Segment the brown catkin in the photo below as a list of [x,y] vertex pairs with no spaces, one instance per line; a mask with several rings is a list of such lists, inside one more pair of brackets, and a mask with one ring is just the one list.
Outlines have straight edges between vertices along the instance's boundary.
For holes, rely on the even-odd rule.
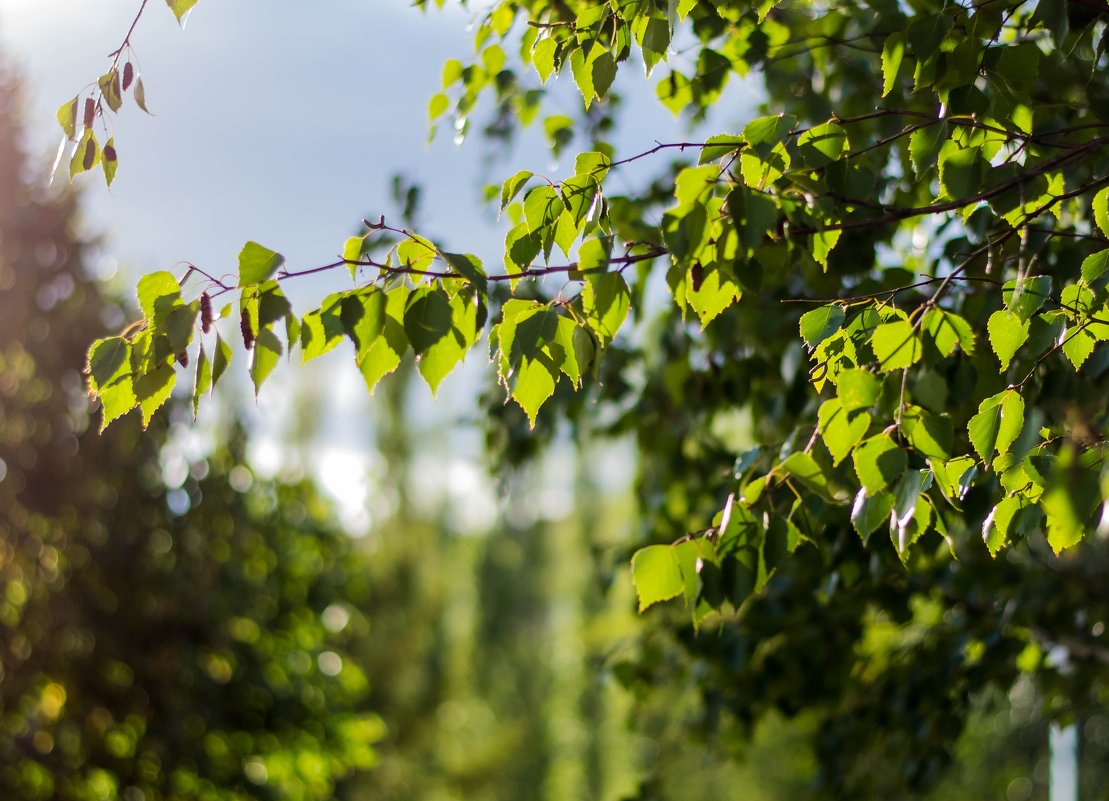
[[131,86],[134,76],[134,68],[132,63],[128,62],[124,65],[122,87],[123,91],[127,91]]
[[254,344],[255,336],[252,329],[248,311],[245,309],[241,312],[240,325],[245,347],[247,350],[251,350]]
[[95,117],[95,111],[96,107],[95,102],[91,97],[86,99],[83,118],[83,125],[87,128],[92,127]]
[[200,312],[202,333],[208,334],[212,324],[212,308],[210,296],[205,292],[200,295]]
[[183,368],[187,368],[189,364],[189,359],[188,352],[184,350],[177,354],[176,360]]

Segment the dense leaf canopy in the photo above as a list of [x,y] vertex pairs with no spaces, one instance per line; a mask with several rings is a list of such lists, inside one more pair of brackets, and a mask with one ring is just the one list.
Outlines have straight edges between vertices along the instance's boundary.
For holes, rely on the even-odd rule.
[[[1103,662],[1104,594],[1090,572],[1103,563],[1109,474],[1104,465],[1109,357],[1109,150],[1104,36],[1109,10],[1100,0],[821,3],[809,0],[504,1],[481,13],[472,63],[448,62],[428,111],[468,132],[484,98],[493,106],[486,134],[504,137],[522,125],[541,124],[555,152],[578,146],[573,169],[555,177],[517,171],[489,196],[507,218],[504,258],[465,254],[380,218],[343,245],[341,261],[291,270],[277,252],[252,241],[242,249],[237,283],[219,281],[196,265],[180,278],[164,272],[144,277],[137,288],[144,320],[89,350],[89,384],[102,403],[104,425],[137,407],[147,423],[188,365],[197,400],[225,374],[236,329],[250,353],[250,374],[259,389],[288,350],[315,359],[348,337],[370,391],[411,353],[432,391],[486,335],[501,389],[527,416],[487,398],[491,442],[510,462],[531,453],[562,422],[637,437],[644,458],[639,477],[644,546],[631,561],[641,606],[683,597],[696,626],[722,626],[727,636],[686,639],[689,656],[709,666],[703,686],[711,704],[749,717],[764,703],[789,710],[831,696],[850,717],[882,723],[912,707],[906,700],[923,692],[948,701],[900,728],[915,759],[904,770],[913,783],[932,779],[958,726],[966,688],[1044,671],[1044,687],[1067,685],[1072,709],[1105,693],[1104,680],[1042,659],[1053,648],[1088,666]],[[757,74],[765,91],[762,115],[695,142],[661,143],[641,153],[616,153],[603,139],[621,113],[618,82],[640,65],[653,77],[660,103],[695,122],[704,119],[733,81]],[[115,143],[98,144],[96,130],[130,92],[143,104],[128,37],[106,75],[59,110],[76,174],[101,165],[109,182],[115,175]],[[298,275],[331,270],[337,290],[307,315],[294,313],[281,288]],[[861,636],[874,615],[935,622],[926,635],[879,647]],[[584,102],[577,118],[548,113],[545,86],[572,79]],[[814,698],[786,697],[783,673],[808,663],[823,674],[804,683]],[[908,653],[932,652],[944,667],[925,672],[901,671]],[[606,180],[615,170],[632,174],[643,191],[621,194]],[[874,776],[843,768],[828,782],[868,787]],[[864,695],[843,694],[860,662],[870,666]],[[719,622],[716,610],[739,609],[738,624]],[[826,633],[811,627],[821,614],[836,622]],[[670,298],[652,303],[663,282]],[[180,16],[194,4],[169,3]]]

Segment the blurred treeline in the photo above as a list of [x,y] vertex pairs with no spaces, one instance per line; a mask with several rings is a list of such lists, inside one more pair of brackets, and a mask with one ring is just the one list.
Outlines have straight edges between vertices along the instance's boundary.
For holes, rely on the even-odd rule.
[[[572,505],[554,522],[527,515],[501,520],[487,536],[461,535],[446,508],[430,508],[408,488],[416,450],[435,446],[407,426],[405,374],[379,389],[374,423],[393,509],[365,541],[348,538],[311,482],[259,481],[244,460],[246,435],[230,414],[211,447],[189,461],[179,442],[189,410],[181,406],[143,435],[133,419],[98,435],[83,390],[83,353],[92,338],[123,327],[134,314],[92,278],[88,261],[100,244],[81,237],[74,194],[46,187],[23,155],[17,82],[0,79],[0,800],[129,801],[320,800],[475,801],[744,798],[752,801],[803,796],[818,769],[810,743],[821,735],[812,716],[762,715],[749,742],[704,726],[703,675],[648,619],[637,619],[624,572],[633,510],[627,497],[602,497],[590,483],[591,446],[585,442],[571,459]],[[1046,728],[1034,698],[979,697],[967,732],[958,742],[959,761],[934,798],[1043,798],[1046,791]],[[528,475],[503,482],[518,504],[528,505]],[[903,768],[875,758],[869,768],[896,785]],[[633,670],[647,660],[666,681],[647,684]],[[1105,716],[1085,723],[1107,736]],[[874,637],[902,636],[876,625]]]

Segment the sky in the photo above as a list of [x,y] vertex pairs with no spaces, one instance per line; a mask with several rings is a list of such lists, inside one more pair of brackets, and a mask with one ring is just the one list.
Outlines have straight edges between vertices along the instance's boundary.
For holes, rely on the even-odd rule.
[[[120,168],[110,192],[98,173],[83,180],[85,228],[105,238],[100,275],[118,274],[121,289],[133,285],[139,274],[192,262],[214,274],[235,273],[242,243],[252,239],[284,254],[291,270],[331,262],[362,219],[390,211],[390,176],[401,172],[423,185],[422,229],[459,251],[479,254],[489,266],[499,261],[506,229],[480,200],[481,185],[500,182],[520,168],[558,175],[537,131],[526,134],[512,151],[489,154],[477,139],[456,146],[448,129],[428,145],[427,100],[439,90],[442,62],[451,57],[469,60],[473,51],[470,30],[475,12],[454,4],[422,13],[404,0],[200,0],[182,31],[161,0],[152,0],[132,38],[152,117],[127,102],[114,125]],[[0,0],[0,52],[29,85],[28,150],[46,170],[61,139],[55,109],[102,73],[140,5],[137,0]],[[289,387],[326,386],[317,473],[332,492],[347,499],[364,497],[372,485],[372,445],[359,423],[373,409],[350,358],[333,353],[306,367],[282,367],[245,414],[261,433],[256,442],[257,461],[280,462],[280,429],[269,423],[289,415]],[[653,88],[630,69],[620,75],[629,117],[613,137],[618,153],[626,155],[687,136],[686,128],[655,101]],[[435,402],[424,389],[414,401],[429,418],[450,421],[472,409],[479,372],[487,367],[478,348],[462,371],[447,378]],[[452,426],[454,456],[428,465],[427,470],[454,471],[444,482],[470,497],[479,490],[474,461],[479,440],[473,432]],[[305,279],[286,290],[300,313],[343,284],[339,275]],[[721,101],[713,134],[749,116],[750,95],[740,86]],[[567,74],[556,87],[547,113],[569,113],[580,100]]]

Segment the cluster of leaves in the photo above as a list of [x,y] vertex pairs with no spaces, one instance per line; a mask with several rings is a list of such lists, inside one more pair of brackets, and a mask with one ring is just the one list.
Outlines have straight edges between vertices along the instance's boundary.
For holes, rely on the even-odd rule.
[[[565,253],[581,229],[590,229],[587,210],[601,202],[598,184],[587,172],[588,191],[542,185],[529,191],[522,203],[509,203],[531,176],[523,173],[506,183],[504,198],[510,215],[521,220],[507,237],[506,258],[516,269],[503,275],[487,276],[479,259],[471,255],[445,252],[424,237],[401,229],[391,229],[401,237],[375,258],[373,235],[387,228],[384,222],[368,225],[368,231],[345,242],[342,261],[296,274],[285,269],[283,256],[255,242],[246,243],[239,256],[238,284],[228,285],[191,266],[181,281],[164,270],[142,277],[136,294],[145,318],[117,336],[96,341],[88,353],[89,388],[102,400],[102,426],[137,407],[145,425],[170,396],[177,380],[175,362],[185,369],[194,361],[193,409],[226,372],[233,352],[216,323],[233,315],[233,303],[213,312],[213,299],[238,290],[238,332],[251,357],[250,374],[258,391],[284,355],[299,346],[303,363],[325,354],[347,337],[353,342],[357,364],[370,391],[412,351],[432,393],[481,338],[486,325],[489,281],[516,281],[532,272],[581,274],[585,289],[573,299],[529,300],[515,296],[501,304],[499,320],[491,329],[492,355],[506,390],[533,419],[563,377],[578,388],[628,315],[629,289],[618,269],[606,270],[610,263],[629,265],[654,254],[611,257],[612,237],[599,234],[583,243],[578,264],[534,270],[528,265],[541,249],[549,256],[556,242]],[[298,317],[282,291],[282,282],[299,274],[347,266],[353,279],[365,268],[378,272],[376,281],[328,296],[318,308]],[[205,277],[202,292],[186,303],[181,286],[192,274]],[[581,161],[592,164],[600,154],[589,154]]]
[[[244,343],[253,347],[255,385],[267,377],[283,347],[271,327],[284,319],[287,343],[300,342],[307,358],[349,335],[371,386],[411,348],[432,388],[479,339],[492,286],[508,284],[515,294],[490,314],[490,339],[500,379],[535,424],[535,415],[563,378],[617,404],[628,382],[599,387],[586,379],[643,302],[650,270],[663,261],[673,305],[661,318],[677,363],[654,370],[638,400],[646,402],[656,379],[676,402],[711,371],[780,369],[786,394],[761,398],[746,389],[738,401],[716,390],[705,409],[675,408],[683,432],[738,403],[754,417],[757,447],[739,456],[727,485],[712,480],[729,502],[707,530],[638,552],[633,568],[642,606],[684,594],[699,619],[728,603],[740,606],[802,542],[818,549],[828,533],[849,525],[864,539],[887,525],[895,554],[907,564],[929,530],[952,545],[973,528],[991,552],[1043,531],[1057,552],[1095,532],[1109,487],[1105,468],[1107,295],[1109,177],[1103,79],[1105,8],[1056,0],[967,4],[878,0],[845,8],[798,0],[598,3],[507,0],[494,5],[477,28],[475,63],[450,62],[430,110],[434,119],[453,109],[461,129],[484,93],[527,125],[543,102],[541,86],[568,68],[587,108],[606,101],[618,71],[637,53],[648,73],[667,61],[680,39],[696,54],[691,71],[672,68],[658,83],[659,98],[674,111],[702,118],[733,76],[761,71],[774,112],[701,142],[665,144],[618,161],[604,142],[579,156],[573,177],[529,186],[534,176],[525,170],[506,181],[499,195],[510,219],[503,273],[486,273],[477,257],[455,255],[413,233],[381,259],[368,255],[369,236],[348,244],[342,262],[296,273],[283,271],[274,253],[248,244],[240,263],[238,289]],[[138,332],[94,345],[90,358],[91,383],[110,419],[137,404],[148,417],[171,382],[172,358],[190,344],[186,319],[198,313],[163,276],[168,293],[143,303],[147,318]],[[372,282],[332,297],[301,321],[291,315],[279,289],[286,278],[346,265]],[[667,165],[641,196],[601,192],[605,176],[664,151],[693,150],[699,163]],[[571,300],[545,290],[541,279],[555,273],[583,286]],[[709,459],[692,475],[659,468],[674,492],[718,467]],[[565,147],[577,125],[571,118],[545,120],[554,147]],[[638,429],[649,455],[664,443],[645,410]],[[970,495],[987,499],[987,514],[975,520],[965,510]],[[646,355],[624,362],[626,375],[658,366]],[[508,65],[505,47],[516,44],[520,69]],[[799,370],[802,347],[809,350],[811,370]],[[551,265],[555,245],[570,263]]]
[[[64,138],[59,148],[55,171],[64,154],[66,147],[70,144],[69,178],[101,167],[107,186],[113,183],[119,165],[111,116],[120,111],[129,91],[137,107],[148,113],[145,90],[135,51],[131,43],[132,34],[149,0],[144,0],[122,44],[110,55],[111,61],[108,71],[77,93],[73,99],[63,104],[57,111],[57,120],[64,133]],[[165,0],[180,24],[199,0]],[[95,126],[99,120],[105,141],[102,146],[96,134]]]

